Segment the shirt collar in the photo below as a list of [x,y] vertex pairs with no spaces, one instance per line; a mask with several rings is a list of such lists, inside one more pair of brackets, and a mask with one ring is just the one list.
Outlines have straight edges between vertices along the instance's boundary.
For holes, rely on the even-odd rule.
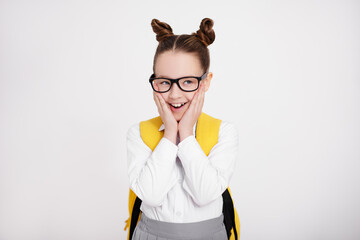
[[[195,136],[197,121],[194,125],[193,130],[193,132],[194,136]],[[163,131],[165,128],[164,124],[162,124],[159,129],[159,131]]]

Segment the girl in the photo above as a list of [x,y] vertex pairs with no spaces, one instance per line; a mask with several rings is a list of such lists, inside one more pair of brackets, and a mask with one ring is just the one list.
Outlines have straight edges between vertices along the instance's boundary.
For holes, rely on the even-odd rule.
[[214,42],[215,36],[212,19],[204,18],[201,23],[198,32],[190,34],[174,35],[169,25],[156,19],[152,20],[151,25],[159,44],[156,51],[153,64],[153,73],[149,79],[153,92],[153,97],[160,116],[134,125],[130,128],[127,135],[128,173],[130,185],[130,217],[127,223],[127,227],[131,225],[128,238],[137,240],[148,239],[215,239],[219,240],[232,238],[237,240],[239,231],[238,218],[227,189],[234,170],[238,151],[238,136],[236,128],[233,124],[213,118],[202,112],[205,93],[209,88],[213,75],[209,70],[210,63],[208,45]]

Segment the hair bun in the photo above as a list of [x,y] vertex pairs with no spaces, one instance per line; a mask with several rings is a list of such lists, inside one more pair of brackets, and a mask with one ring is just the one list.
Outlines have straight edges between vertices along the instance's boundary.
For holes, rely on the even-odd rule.
[[215,39],[215,33],[213,29],[212,28],[214,24],[214,22],[212,19],[208,18],[204,18],[201,23],[200,25],[200,29],[195,33],[192,33],[192,35],[194,35],[206,46],[207,46],[213,43]]
[[171,27],[167,23],[159,21],[158,19],[152,19],[151,24],[153,30],[157,35],[156,34],[156,39],[159,43],[168,37],[169,37],[174,35]]

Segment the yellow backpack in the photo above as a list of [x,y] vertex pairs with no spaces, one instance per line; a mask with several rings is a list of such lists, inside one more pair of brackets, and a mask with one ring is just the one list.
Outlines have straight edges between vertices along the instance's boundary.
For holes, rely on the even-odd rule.
[[[198,118],[195,135],[198,142],[204,152],[207,156],[212,148],[218,141],[218,137],[221,120],[212,117],[202,112],[199,118]],[[223,197],[223,206],[224,222],[228,237],[231,240],[235,240],[239,239],[240,231],[240,221],[236,210],[234,207],[229,186],[222,195]],[[141,137],[146,145],[153,151],[163,136],[164,131],[158,131],[162,123],[160,116],[148,120],[140,122],[140,131]],[[134,230],[140,218],[141,214],[140,208],[142,200],[136,196],[136,195],[130,188],[129,193],[129,217],[126,221],[125,232],[127,228],[129,228],[127,240],[131,240],[133,235]]]

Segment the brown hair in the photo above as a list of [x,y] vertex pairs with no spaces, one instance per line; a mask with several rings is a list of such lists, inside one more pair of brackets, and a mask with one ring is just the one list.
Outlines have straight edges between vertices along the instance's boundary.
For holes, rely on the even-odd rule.
[[155,74],[155,65],[157,57],[163,52],[172,50],[175,51],[182,51],[188,53],[195,53],[199,58],[202,67],[204,72],[209,70],[210,60],[209,51],[207,46],[213,43],[215,39],[215,34],[212,28],[214,23],[212,19],[208,18],[205,18],[201,21],[200,28],[197,32],[193,32],[190,36],[189,34],[174,35],[171,26],[164,22],[161,22],[157,19],[152,19],[151,24],[153,30],[156,34],[156,39],[159,43],[154,57],[153,66],[153,71]]

